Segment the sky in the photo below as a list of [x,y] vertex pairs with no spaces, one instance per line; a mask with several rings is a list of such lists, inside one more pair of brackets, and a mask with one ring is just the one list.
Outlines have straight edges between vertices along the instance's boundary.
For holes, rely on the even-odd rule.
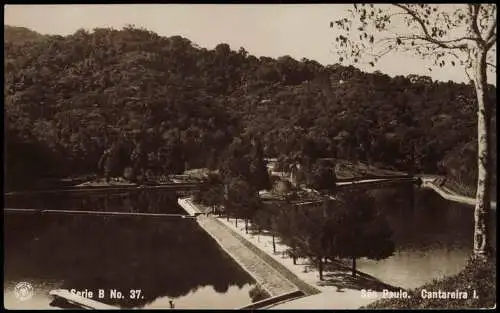
[[[163,36],[181,35],[202,47],[211,49],[220,43],[228,43],[234,51],[243,46],[249,53],[258,57],[267,56],[275,58],[288,54],[298,60],[305,58],[315,60],[324,65],[338,63],[338,56],[334,51],[335,29],[330,27],[330,22],[347,16],[347,9],[351,8],[353,4],[281,4],[277,5],[253,4],[144,4],[125,5],[121,4],[95,5],[74,5],[5,5],[4,10],[4,21],[5,25],[26,27],[43,34],[69,35],[81,28],[91,30],[97,27],[111,27],[119,29],[128,24],[146,28]],[[414,74],[429,76],[435,80],[463,82],[469,81],[461,67],[448,67],[436,69],[430,72],[426,69],[433,64],[414,56],[401,54],[389,54],[378,62],[375,68],[361,65],[355,65],[366,72],[378,70],[391,76]],[[489,82],[495,84],[496,74],[489,74]]]

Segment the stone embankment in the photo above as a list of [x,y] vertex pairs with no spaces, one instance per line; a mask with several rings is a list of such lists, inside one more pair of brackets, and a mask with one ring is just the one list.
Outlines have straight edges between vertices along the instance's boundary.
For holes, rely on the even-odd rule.
[[[474,206],[476,202],[475,198],[468,197],[460,195],[454,192],[448,188],[444,186],[440,186],[439,182],[439,178],[431,177],[422,177],[422,182],[421,187],[431,189],[437,193],[445,199],[452,201],[470,205]],[[496,202],[492,201],[491,204],[491,209],[496,211]]]
[[249,241],[239,234],[225,225],[216,218],[205,213],[204,208],[199,205],[195,205],[190,198],[180,198],[178,201],[179,205],[187,211],[190,215],[197,216],[197,222],[220,246],[226,252],[246,271],[250,274],[261,287],[268,292],[271,297],[262,305],[269,306],[274,299],[280,302],[287,299],[296,298],[300,295],[309,295],[321,292],[313,287],[302,281],[291,272]]

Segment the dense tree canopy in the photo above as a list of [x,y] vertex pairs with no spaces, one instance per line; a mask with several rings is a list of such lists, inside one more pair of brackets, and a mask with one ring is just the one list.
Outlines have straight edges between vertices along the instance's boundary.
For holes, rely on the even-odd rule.
[[294,264],[297,257],[306,257],[317,266],[320,280],[322,280],[323,269],[325,258],[336,259],[352,259],[352,276],[356,275],[356,259],[363,257],[378,260],[386,258],[393,254],[395,246],[392,236],[392,231],[382,212],[377,208],[375,199],[365,193],[357,191],[337,192],[336,200],[327,199],[320,204],[300,205],[293,205],[287,202],[269,203],[261,207],[252,218],[252,222],[257,231],[267,230],[273,235],[273,247],[275,251],[275,235],[279,236],[281,242],[289,247],[288,253],[293,258]]
[[[5,57],[5,92],[6,174],[9,188],[23,187],[39,178],[94,173],[140,177],[182,172],[185,168],[206,167],[249,172],[240,174],[259,188],[269,188],[257,156],[276,157],[283,155],[312,162],[319,158],[337,158],[365,161],[374,165],[430,173],[443,172],[460,175],[462,181],[474,184],[476,176],[460,169],[470,162],[467,155],[455,153],[464,149],[477,149],[477,132],[473,112],[476,101],[472,85],[438,82],[414,75],[390,77],[379,72],[368,75],[352,66],[346,67],[337,64],[325,66],[308,59],[296,60],[286,55],[276,59],[266,57],[256,58],[242,48],[237,51],[222,43],[212,50],[197,47],[187,39],[179,36],[163,37],[143,29],[128,27],[121,30],[110,29],[80,30],[69,36],[45,36],[41,39],[7,40],[4,45]],[[236,165],[240,153],[245,153],[248,167]],[[494,102],[495,88],[489,85],[488,95]]]
[[325,205],[330,209],[335,209],[336,211],[331,218],[326,221],[326,245],[328,249],[327,255],[334,257],[344,257],[351,258],[353,262],[352,275],[356,276],[356,259],[362,257],[378,260],[386,258],[392,255],[395,249],[395,245],[392,239],[392,231],[383,215],[377,211],[375,204],[375,200],[367,194],[352,191],[346,192],[339,198],[340,203],[327,202]]

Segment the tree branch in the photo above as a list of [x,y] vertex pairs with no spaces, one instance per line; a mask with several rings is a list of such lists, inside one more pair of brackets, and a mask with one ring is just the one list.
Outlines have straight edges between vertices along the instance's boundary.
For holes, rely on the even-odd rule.
[[493,64],[489,62],[486,62],[486,64],[496,69],[496,65]]
[[394,40],[394,38],[390,37],[383,37],[385,38],[378,39],[375,43],[375,45],[378,45],[382,43],[383,42],[388,42]]
[[[409,8],[401,4],[392,4],[395,6],[400,8],[404,10],[419,24],[421,28],[424,33],[424,36],[415,36],[419,39],[427,41],[435,44],[442,48],[453,49],[457,49],[466,48],[469,46],[465,43],[458,44],[458,42],[466,40],[472,40],[476,41],[479,39],[473,38],[461,38],[453,40],[445,41],[438,40],[434,38],[430,35],[428,30],[423,19],[417,15],[417,13]],[[453,42],[457,42],[457,44],[450,44]]]
[[386,55],[392,51],[396,49],[393,47],[390,48],[387,48],[385,51],[381,52],[378,54],[371,54],[371,56],[379,59]]
[[468,72],[467,68],[466,70],[465,68],[465,73],[469,79],[469,81],[473,83],[474,85],[474,81]]
[[486,36],[485,41],[486,41],[488,45],[489,43],[494,37],[497,24],[496,11],[496,5],[494,5],[494,9],[492,13],[492,16],[494,16],[494,20],[491,24],[486,32]]
[[469,79],[470,81],[474,82],[474,81],[469,73],[468,69],[472,68],[472,64],[471,62],[472,58],[471,54],[471,50],[467,50],[468,57],[466,61],[466,63],[464,69],[465,73]]
[[478,27],[477,20],[481,4],[474,3],[472,4],[468,4],[469,8],[469,11],[471,15],[471,27],[473,31],[473,32],[477,37],[480,42],[483,43],[483,40],[480,32]]
[[[488,42],[487,41],[485,47],[487,51],[488,50],[496,43],[496,32],[494,32],[493,35]],[[495,23],[496,25],[496,22]]]
[[[399,36],[398,38],[402,40],[421,40],[429,42],[433,44],[437,44],[434,42],[439,40],[434,40],[435,41],[429,41],[427,37],[419,36],[416,35],[412,36]],[[475,38],[471,37],[463,37],[459,38],[450,40],[440,40],[438,41],[441,43],[446,45],[446,44],[463,41],[468,40],[473,41],[477,41]],[[460,49],[467,48],[467,44],[462,44],[462,45],[454,47],[446,47],[442,46],[443,48],[454,49]]]

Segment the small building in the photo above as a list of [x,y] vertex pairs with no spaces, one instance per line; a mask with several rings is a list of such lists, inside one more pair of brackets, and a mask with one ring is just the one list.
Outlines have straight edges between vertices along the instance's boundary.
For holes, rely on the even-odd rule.
[[277,195],[284,196],[290,195],[292,194],[294,189],[292,183],[286,180],[277,180],[274,185],[273,188],[273,192],[277,194]]

